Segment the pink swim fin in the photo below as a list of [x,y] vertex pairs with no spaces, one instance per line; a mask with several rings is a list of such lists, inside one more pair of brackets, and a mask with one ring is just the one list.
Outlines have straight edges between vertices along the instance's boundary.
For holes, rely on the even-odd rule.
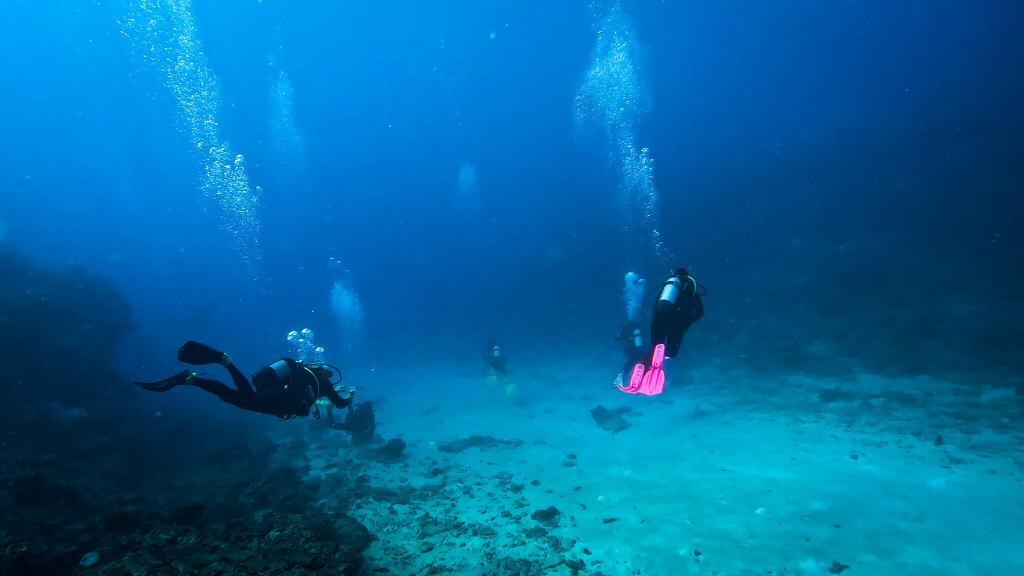
[[645,371],[645,366],[641,363],[635,365],[631,375],[630,380],[627,386],[617,386],[618,389],[626,393],[633,394],[638,394],[641,386]]
[[665,348],[664,344],[659,344],[655,347],[652,359],[651,368],[643,375],[640,387],[636,393],[651,396],[661,394],[664,388],[665,376],[663,366],[665,355]]

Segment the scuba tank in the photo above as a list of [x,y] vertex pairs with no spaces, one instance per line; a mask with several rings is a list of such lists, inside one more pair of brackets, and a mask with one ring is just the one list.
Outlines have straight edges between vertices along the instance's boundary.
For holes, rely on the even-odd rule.
[[666,282],[660,295],[659,302],[665,301],[677,306],[680,304],[679,297],[692,284],[693,295],[695,298],[697,291],[697,286],[696,282],[688,273],[686,269],[678,269]]
[[271,388],[283,388],[290,383],[293,373],[291,364],[286,359],[281,359],[258,370],[252,377],[252,383],[257,390],[263,390]]
[[634,348],[641,348],[643,345],[643,339],[642,332],[640,328],[634,328],[632,332],[631,342]]
[[659,297],[659,301],[667,301],[674,305],[677,304],[678,298],[683,287],[683,283],[678,276],[673,276],[667,280]]
[[622,348],[627,359],[631,360],[636,359],[638,354],[644,354],[648,351],[647,344],[646,330],[639,322],[631,322],[622,327],[616,339],[616,340]]

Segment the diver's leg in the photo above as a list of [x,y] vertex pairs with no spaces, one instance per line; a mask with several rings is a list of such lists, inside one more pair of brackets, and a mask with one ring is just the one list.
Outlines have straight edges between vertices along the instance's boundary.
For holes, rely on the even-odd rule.
[[634,367],[638,362],[633,360],[632,358],[628,358],[625,362],[622,368],[621,373],[621,378],[624,382],[629,376]]
[[193,385],[216,396],[226,403],[248,410],[252,402],[253,396],[242,391],[231,388],[221,382],[196,376],[189,379],[186,384]]
[[162,380],[155,382],[148,383],[144,382],[134,382],[135,385],[146,390],[156,392],[165,392],[173,388],[186,382],[192,373],[186,369],[177,374]]
[[242,393],[251,395],[256,393],[252,385],[248,379],[225,355],[226,361],[224,365],[230,374],[237,389]]
[[683,333],[681,330],[679,333],[669,338],[666,344],[666,357],[669,358],[675,357],[680,350],[683,339]]
[[680,320],[677,328],[671,334],[666,343],[666,357],[673,357],[677,356],[683,342],[685,334],[693,323],[684,320]]
[[650,345],[652,349],[659,344],[665,344],[668,340],[674,324],[674,318],[673,309],[667,306],[666,303],[659,302],[658,308],[656,307],[651,324],[651,338]]

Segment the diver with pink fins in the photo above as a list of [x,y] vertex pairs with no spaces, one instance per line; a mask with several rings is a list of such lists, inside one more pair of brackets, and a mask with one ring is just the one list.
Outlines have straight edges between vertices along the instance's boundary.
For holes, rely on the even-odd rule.
[[654,313],[651,324],[651,351],[644,362],[637,363],[630,374],[629,382],[624,385],[615,385],[618,389],[626,393],[652,396],[663,393],[665,380],[664,359],[676,356],[682,344],[684,335],[690,326],[701,319],[705,313],[702,298],[706,291],[703,286],[698,284],[689,274],[687,268],[680,268],[665,282],[654,308]]

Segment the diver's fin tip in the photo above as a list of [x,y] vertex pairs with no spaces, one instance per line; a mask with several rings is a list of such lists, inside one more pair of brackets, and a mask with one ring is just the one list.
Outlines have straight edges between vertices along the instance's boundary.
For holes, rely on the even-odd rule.
[[222,363],[225,358],[225,354],[211,347],[196,341],[189,340],[181,346],[178,352],[178,360],[184,363],[195,365],[204,365]]
[[181,384],[188,382],[195,374],[188,370],[184,370],[176,374],[163,380],[151,383],[141,382],[133,382],[133,384],[144,390],[155,392],[165,392]]
[[634,367],[630,377],[629,384],[626,386],[616,385],[616,388],[625,393],[634,394],[638,394],[641,387],[643,378],[645,371],[645,367],[642,363],[638,363]]

